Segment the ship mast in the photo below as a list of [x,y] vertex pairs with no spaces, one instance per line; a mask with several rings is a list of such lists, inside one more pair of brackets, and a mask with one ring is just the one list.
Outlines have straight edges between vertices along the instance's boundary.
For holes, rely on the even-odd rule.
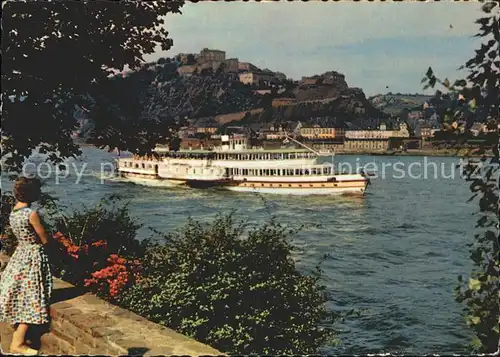
[[291,137],[285,132],[283,132],[284,135],[286,139],[288,139],[296,143],[314,153],[318,156],[322,155],[317,151],[306,145]]

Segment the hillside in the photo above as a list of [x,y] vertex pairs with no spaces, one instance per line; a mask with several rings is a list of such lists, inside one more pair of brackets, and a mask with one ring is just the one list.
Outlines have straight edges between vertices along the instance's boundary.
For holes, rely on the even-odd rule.
[[[353,122],[355,126],[362,127],[372,121],[377,117],[377,121],[385,115],[373,106],[361,89],[349,87],[342,73],[331,71],[320,75],[304,78],[299,82],[284,81],[280,86],[281,90],[275,88],[267,95],[256,94],[255,87],[241,83],[238,74],[219,70],[215,72],[205,71],[188,76],[181,76],[178,72],[178,65],[173,59],[161,59],[157,62],[144,64],[139,70],[114,76],[99,89],[101,95],[105,95],[110,104],[104,110],[114,111],[116,117],[115,124],[95,127],[94,133],[100,134],[103,130],[113,132],[113,127],[121,133],[126,126],[140,126],[144,129],[164,127],[170,123],[182,124],[185,119],[208,118],[223,114],[245,112],[255,108],[263,108],[264,112],[245,117],[245,122],[262,123],[272,121],[299,120],[306,124],[314,121],[318,117],[324,117],[329,123],[348,126]],[[294,106],[272,107],[272,100],[279,97],[294,98],[297,102]],[[85,125],[81,132],[84,137],[93,131],[89,129],[89,123],[82,119],[81,123]]]
[[422,110],[425,102],[431,100],[433,96],[424,95],[420,94],[395,94],[389,93],[387,94],[380,94],[369,98],[372,105],[376,108],[386,113],[394,115],[398,115],[401,111],[406,110],[410,111],[415,110]]

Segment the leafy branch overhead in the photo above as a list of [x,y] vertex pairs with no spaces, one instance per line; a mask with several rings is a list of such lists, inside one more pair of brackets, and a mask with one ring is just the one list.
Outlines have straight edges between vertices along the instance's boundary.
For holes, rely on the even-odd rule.
[[[92,103],[97,109],[92,113],[92,117],[100,127],[107,127],[130,132],[124,140],[128,140],[141,131],[135,117],[136,111],[128,112],[120,107],[111,115],[100,108],[109,104],[109,86],[104,84],[110,75],[127,67],[131,69],[139,68],[145,54],[149,54],[160,48],[167,51],[173,44],[165,27],[165,14],[179,13],[184,1],[144,2],[105,2],[91,1],[73,2],[45,1],[41,2],[9,1],[3,5],[2,72],[2,100],[3,109],[1,121],[2,149],[2,158],[6,157],[6,164],[18,169],[34,149],[52,153],[50,159],[55,162],[79,154],[79,149],[72,141],[71,134],[77,127],[77,122],[73,116],[74,109]],[[143,134],[143,142],[148,143],[150,138]],[[130,106],[138,105],[138,98]],[[117,146],[111,141],[110,146]],[[118,126],[118,118],[122,120]]]

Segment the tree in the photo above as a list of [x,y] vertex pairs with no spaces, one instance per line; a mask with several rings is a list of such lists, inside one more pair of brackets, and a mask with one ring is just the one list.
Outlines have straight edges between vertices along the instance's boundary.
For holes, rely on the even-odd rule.
[[[463,168],[467,181],[471,182],[470,188],[473,194],[470,201],[479,196],[479,217],[476,225],[481,231],[475,235],[475,241],[469,244],[472,260],[475,267],[467,281],[460,275],[456,299],[465,305],[466,319],[478,338],[472,343],[477,352],[492,353],[499,351],[499,320],[500,316],[499,301],[499,276],[500,268],[499,257],[500,251],[498,223],[500,219],[499,196],[499,139],[497,130],[496,135],[487,136],[485,143],[478,153],[485,153],[485,149],[490,148],[494,155],[489,157],[485,155],[478,161],[471,161]],[[448,79],[441,80],[435,76],[431,68],[429,68],[423,81],[425,88],[432,87],[439,83],[452,95],[461,99],[447,102],[445,113],[450,118],[465,118],[468,127],[475,121],[483,122],[487,119],[496,121],[497,129],[500,122],[500,14],[497,1],[487,1],[482,6],[483,16],[475,22],[481,26],[477,36],[483,39],[481,46],[476,52],[475,56],[463,66],[469,70],[468,78],[458,80],[452,85]],[[447,99],[439,94],[438,103],[443,105]],[[477,172],[478,165],[481,170],[479,176]]]
[[[114,85],[105,85],[111,75],[127,67],[135,71],[143,61],[143,55],[153,53],[159,45],[162,50],[167,50],[173,45],[164,26],[164,16],[169,13],[179,13],[184,1],[144,2],[121,2],[87,1],[74,2],[48,1],[39,2],[23,1],[10,1],[3,4],[2,73],[2,116],[1,120],[2,156],[8,166],[19,171],[24,160],[36,149],[42,153],[50,153],[49,159],[54,162],[79,154],[79,149],[71,139],[71,134],[77,127],[77,122],[73,116],[74,107],[83,107],[90,111],[90,117],[102,127],[108,127],[110,131],[125,132],[123,146],[144,151],[149,149],[152,141],[138,123],[139,119],[132,116],[138,113],[138,108],[131,114],[121,108],[125,101],[112,102],[107,98]],[[110,148],[118,146],[116,134],[107,141]],[[141,140],[128,140],[140,134]],[[135,105],[140,108],[140,101],[134,101]]]

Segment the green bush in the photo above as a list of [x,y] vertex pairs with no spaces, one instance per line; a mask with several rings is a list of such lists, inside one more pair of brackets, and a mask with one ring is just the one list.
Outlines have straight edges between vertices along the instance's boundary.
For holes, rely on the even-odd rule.
[[297,231],[287,229],[273,220],[259,227],[249,229],[241,222],[235,222],[232,215],[219,216],[210,224],[205,226],[192,220],[179,232],[165,236],[166,244],[151,246],[143,260],[145,272],[141,281],[123,294],[119,300],[121,305],[149,319],[206,343],[226,353],[249,354],[313,354],[333,336],[332,323],[336,316],[325,307],[328,300],[326,289],[320,282],[320,268],[311,276],[302,275],[297,269],[291,256],[292,247],[287,239]]

